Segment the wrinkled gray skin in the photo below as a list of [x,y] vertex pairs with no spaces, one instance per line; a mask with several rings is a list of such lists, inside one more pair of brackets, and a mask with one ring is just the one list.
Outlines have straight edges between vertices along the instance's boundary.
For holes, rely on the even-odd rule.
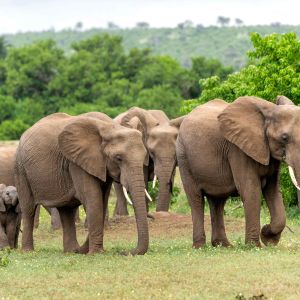
[[[0,182],[6,185],[16,186],[15,185],[14,174],[15,158],[17,146],[13,145],[8,145],[10,146],[1,146],[0,149]],[[61,224],[58,212],[56,208],[45,208],[51,216],[51,226],[53,230],[61,228]],[[34,228],[38,228],[39,222],[39,217],[40,205],[36,208]]]
[[18,238],[20,227],[21,220],[21,216],[18,199],[18,194],[16,188],[13,186],[7,186],[3,184],[0,184],[0,249],[7,247],[14,248],[18,248]]
[[[63,230],[63,243],[65,252],[94,253],[103,251],[103,229],[108,198],[111,186],[113,180],[121,182],[132,195],[133,204],[137,223],[138,243],[137,248],[133,250],[131,254],[143,254],[148,250],[149,238],[146,207],[144,197],[143,165],[145,162],[146,150],[143,144],[141,132],[118,125],[107,117],[105,121],[91,115],[98,116],[102,113],[93,113],[89,116],[78,116],[74,117],[61,113],[56,113],[42,119],[26,131],[21,137],[16,156],[16,183],[18,191],[23,223],[22,250],[33,250],[33,228],[34,212],[36,205],[40,204],[50,207],[57,207],[61,218]],[[83,246],[79,247],[76,235],[75,220],[75,211],[80,204],[84,205],[88,221],[88,237]]]
[[[284,228],[286,220],[284,207],[279,184],[279,173],[280,161],[285,158],[287,164],[293,168],[298,182],[300,182],[300,108],[296,106],[287,98],[280,96],[277,100],[277,105],[255,97],[241,97],[230,104],[218,99],[209,102],[194,109],[184,120],[179,131],[176,150],[179,168],[184,188],[192,211],[193,229],[193,246],[197,248],[203,246],[206,241],[204,229],[204,196],[207,197],[210,208],[212,231],[211,241],[213,245],[229,246],[230,244],[226,236],[223,216],[225,200],[230,196],[240,195],[244,204],[246,226],[245,242],[260,246],[260,237],[264,244],[277,244]],[[264,225],[260,232],[260,199],[262,193],[269,208],[271,219],[270,224]]]
[[[176,119],[170,120],[162,110],[146,110],[136,107],[135,107],[113,119],[122,125],[140,130],[143,134],[145,146],[148,152],[148,156],[149,162],[148,166],[144,168],[145,176],[145,185],[148,186],[148,181],[152,181],[155,174],[159,182],[159,190],[156,208],[156,211],[168,211],[170,203],[176,164],[176,150],[175,152],[177,133],[184,116]],[[114,183],[117,199],[116,207],[114,213],[118,215],[128,215],[127,204],[123,193],[122,188],[119,184]]]

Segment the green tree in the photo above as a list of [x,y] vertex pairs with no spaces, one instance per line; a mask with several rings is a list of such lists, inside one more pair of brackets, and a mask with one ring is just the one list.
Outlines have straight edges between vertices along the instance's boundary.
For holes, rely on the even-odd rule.
[[192,75],[193,80],[193,84],[191,90],[191,98],[195,98],[199,96],[201,92],[201,88],[199,83],[199,79],[203,79],[208,78],[212,76],[218,76],[221,80],[225,80],[229,74],[233,73],[233,68],[231,67],[225,67],[218,59],[210,58],[206,58],[202,56],[198,56],[200,57],[196,57],[192,58],[191,77]]
[[180,93],[172,88],[168,85],[158,85],[151,88],[141,90],[141,91],[136,102],[137,106],[147,109],[157,109],[162,110],[171,118],[177,117],[180,112],[181,101],[181,97]]
[[215,98],[221,98],[228,101],[232,101],[240,96],[247,95],[252,95],[260,97],[273,102],[277,95],[284,95],[293,100],[295,104],[300,104],[300,67],[299,63],[300,51],[300,42],[295,33],[277,34],[273,34],[263,37],[256,33],[252,33],[251,38],[254,48],[255,49],[247,53],[250,60],[249,66],[245,67],[239,72],[234,73],[228,76],[228,79],[222,82],[219,76],[214,76],[200,81],[203,91],[198,101],[187,101],[184,105],[183,109],[186,113],[199,104]]
[[12,119],[14,115],[16,104],[15,100],[11,97],[9,96],[5,96],[0,94],[0,123],[6,120]]
[[51,92],[58,100],[61,106],[72,105],[77,102],[93,103],[102,96],[104,85],[109,84],[115,80],[123,78],[124,74],[123,70],[126,59],[121,38],[117,36],[106,35],[97,35],[89,39],[85,40],[73,45],[74,52],[68,60],[63,72],[52,82],[50,88]]
[[7,51],[7,45],[4,37],[0,37],[0,59],[2,59],[6,57]]
[[24,98],[31,98],[43,102],[46,114],[54,111],[58,108],[51,102],[49,90],[49,85],[54,78],[60,73],[65,59],[63,51],[57,47],[54,41],[50,40],[38,42],[29,46],[25,46],[20,48],[14,48],[10,50],[5,61],[6,69],[5,91],[9,95],[13,96],[15,99],[20,100]]

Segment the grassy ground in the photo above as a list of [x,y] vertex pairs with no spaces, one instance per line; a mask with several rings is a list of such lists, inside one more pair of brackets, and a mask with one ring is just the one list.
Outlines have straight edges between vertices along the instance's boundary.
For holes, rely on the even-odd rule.
[[[136,257],[119,255],[120,250],[129,250],[135,245],[136,237],[135,221],[133,217],[122,218],[111,220],[105,234],[105,253],[92,256],[62,253],[62,237],[60,231],[50,231],[50,219],[44,210],[42,213],[40,226],[35,232],[35,241],[36,251],[32,253],[23,253],[19,250],[1,253],[1,263],[0,272],[1,276],[0,295],[1,299],[109,299],[231,299],[263,295],[269,299],[300,299],[300,223],[298,219],[289,220],[289,225],[295,233],[285,230],[280,245],[276,247],[250,248],[243,245],[244,235],[244,219],[231,216],[241,209],[234,209],[234,204],[227,207],[226,225],[229,238],[234,245],[232,249],[213,248],[208,244],[204,249],[196,250],[191,248],[191,236],[192,228],[190,215],[177,214],[173,213],[164,217],[156,215],[156,220],[149,220],[151,241],[149,252],[145,255]],[[78,240],[83,241],[86,235],[83,225],[78,224]],[[210,236],[209,216],[206,216],[207,238],[209,243]],[[267,216],[263,211],[262,222],[266,222]]]
[[[146,255],[136,257],[119,255],[120,251],[129,250],[135,246],[136,236],[135,221],[133,217],[111,219],[105,233],[105,253],[91,256],[75,254],[62,254],[62,235],[60,230],[53,232],[50,228],[50,219],[44,209],[41,214],[40,226],[35,232],[35,251],[31,253],[24,253],[18,250],[0,252],[0,299],[242,299],[300,299],[300,218],[296,210],[290,210],[288,224],[294,232],[285,229],[278,247],[249,248],[244,245],[244,226],[243,209],[238,207],[238,202],[229,202],[226,206],[226,227],[228,236],[235,247],[229,249],[214,248],[209,245],[210,237],[210,220],[206,213],[207,246],[200,250],[192,249],[192,227],[190,213],[185,196],[182,192],[172,208],[172,214],[163,216],[155,214],[155,220],[149,220],[150,234],[150,250]],[[87,233],[83,225],[83,211],[81,211],[82,222],[78,226],[78,240],[83,243]],[[263,225],[268,221],[268,212],[263,208],[261,217]],[[178,177],[177,185],[181,186]],[[111,212],[114,204],[110,204]]]

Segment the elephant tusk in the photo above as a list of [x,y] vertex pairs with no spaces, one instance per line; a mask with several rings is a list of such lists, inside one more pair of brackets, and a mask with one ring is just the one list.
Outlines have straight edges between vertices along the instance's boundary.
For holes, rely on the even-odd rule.
[[300,190],[300,187],[299,186],[296,178],[292,167],[290,166],[288,166],[290,176],[293,183],[298,190]]
[[134,205],[133,204],[129,196],[125,187],[123,186],[122,185],[124,195],[127,201],[130,205]]
[[152,184],[152,188],[155,188],[156,183],[157,179],[157,177],[155,174],[154,177]]
[[153,201],[147,190],[145,188],[145,192],[146,196],[149,200],[151,203]]

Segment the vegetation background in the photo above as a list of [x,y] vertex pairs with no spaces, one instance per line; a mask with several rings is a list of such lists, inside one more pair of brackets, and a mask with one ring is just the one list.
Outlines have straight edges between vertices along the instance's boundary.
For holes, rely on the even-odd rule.
[[[228,26],[228,18],[218,17],[219,26],[209,26],[195,25],[188,21],[181,23],[175,28],[150,28],[146,22],[141,22],[131,29],[119,28],[115,23],[109,23],[108,28],[85,30],[80,22],[75,27],[57,32],[53,30],[5,35],[0,38],[0,140],[17,140],[26,129],[45,115],[60,111],[74,115],[90,111],[102,111],[113,117],[133,106],[162,109],[172,118],[189,112],[196,106],[216,97],[231,101],[242,95],[254,95],[273,101],[281,93],[293,100],[297,106],[300,102],[300,26],[292,26],[275,23],[268,26],[244,26],[241,20],[235,19],[235,26]],[[118,251],[131,248],[135,242],[135,226],[133,217],[113,220],[105,235],[106,253],[92,257],[62,254],[61,236],[49,229],[49,217],[43,210],[40,228],[35,232],[36,252],[4,251],[0,252],[0,269],[1,275],[0,297],[7,299],[24,299],[42,297],[52,299],[96,298],[151,299],[160,298],[171,299],[299,299],[299,235],[300,225],[296,191],[289,178],[286,167],[283,165],[281,177],[283,193],[288,215],[288,223],[293,232],[286,229],[279,247],[249,248],[243,244],[244,232],[243,210],[237,199],[230,199],[226,206],[226,225],[234,248],[226,249],[207,247],[198,251],[191,248],[192,227],[189,207],[178,176],[172,199],[171,215],[167,218],[156,217],[150,224],[151,243],[149,252],[143,257],[121,257]],[[263,200],[261,220],[264,224],[270,220]],[[86,234],[83,224],[78,224],[79,240],[83,241]],[[209,236],[209,218],[206,211],[207,238]],[[151,193],[155,197],[158,189],[152,189]],[[114,195],[109,208],[113,211]]]
[[[53,30],[6,35],[0,38],[0,140],[17,140],[25,130],[45,115],[59,111],[75,115],[90,111],[103,111],[113,118],[134,105],[148,109],[162,109],[171,118],[187,113],[200,104],[215,98],[231,101],[242,95],[255,95],[273,102],[277,95],[285,95],[298,104],[300,100],[300,42],[297,34],[300,30],[300,26],[291,26],[275,23],[268,26],[244,26],[241,20],[237,19],[235,26],[227,26],[229,18],[219,17],[218,22],[221,26],[210,26],[194,25],[189,21],[181,23],[175,28],[150,28],[146,22],[141,22],[131,29],[123,29],[110,22],[107,29],[94,29],[83,31],[80,21],[74,28],[57,32]],[[287,206],[295,205],[297,201],[296,191],[288,178],[286,168],[282,169],[283,192]]]

